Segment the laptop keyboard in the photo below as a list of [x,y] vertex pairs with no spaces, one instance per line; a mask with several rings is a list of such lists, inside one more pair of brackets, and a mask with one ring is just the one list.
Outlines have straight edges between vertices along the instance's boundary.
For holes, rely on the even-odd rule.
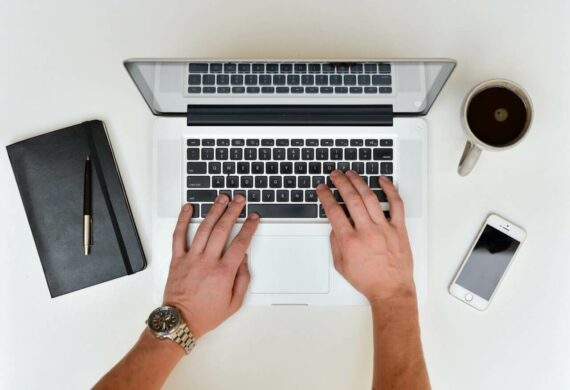
[[186,201],[194,205],[194,217],[201,218],[206,216],[218,194],[227,194],[230,198],[238,194],[245,196],[248,202],[240,217],[245,217],[248,213],[257,212],[262,218],[295,218],[324,219],[326,215],[318,200],[315,188],[319,183],[326,183],[331,189],[335,197],[348,215],[347,210],[342,198],[330,179],[329,175],[335,168],[346,172],[351,169],[359,173],[370,186],[380,202],[388,202],[378,183],[378,175],[384,175],[393,181],[394,163],[394,140],[389,138],[383,139],[296,139],[272,138],[198,139],[186,139]]
[[197,62],[189,63],[188,86],[187,91],[189,95],[304,95],[379,95],[392,93],[392,69],[390,63],[316,63],[311,62],[297,63],[227,62]]

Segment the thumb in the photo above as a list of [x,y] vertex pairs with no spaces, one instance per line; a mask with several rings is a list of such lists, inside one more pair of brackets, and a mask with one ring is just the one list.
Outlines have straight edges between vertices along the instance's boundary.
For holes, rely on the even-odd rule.
[[250,275],[247,262],[248,258],[247,253],[243,259],[238,269],[234,283],[233,290],[233,295],[230,304],[231,312],[235,312],[242,306],[245,295],[246,294],[250,279]]

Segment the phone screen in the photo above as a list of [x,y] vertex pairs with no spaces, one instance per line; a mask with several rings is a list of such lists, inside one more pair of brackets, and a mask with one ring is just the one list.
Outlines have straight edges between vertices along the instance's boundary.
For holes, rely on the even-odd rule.
[[474,293],[484,299],[489,300],[518,247],[520,242],[491,226],[486,225],[465,265],[461,271],[456,281],[457,284]]

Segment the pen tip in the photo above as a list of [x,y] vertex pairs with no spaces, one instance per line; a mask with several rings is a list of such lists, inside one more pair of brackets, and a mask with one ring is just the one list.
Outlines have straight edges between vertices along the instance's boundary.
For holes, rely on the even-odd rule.
[[89,249],[87,248],[85,248],[84,251],[85,256],[87,256],[89,253]]
[[88,160],[90,160],[90,155],[87,155],[86,160],[90,161]]

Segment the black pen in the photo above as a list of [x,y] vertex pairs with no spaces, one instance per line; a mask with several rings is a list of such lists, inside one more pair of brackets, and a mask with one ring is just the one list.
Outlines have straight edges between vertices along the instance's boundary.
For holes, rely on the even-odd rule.
[[88,256],[91,243],[91,232],[92,216],[91,193],[91,163],[89,154],[87,155],[85,163],[84,184],[83,222],[83,232],[84,254]]

